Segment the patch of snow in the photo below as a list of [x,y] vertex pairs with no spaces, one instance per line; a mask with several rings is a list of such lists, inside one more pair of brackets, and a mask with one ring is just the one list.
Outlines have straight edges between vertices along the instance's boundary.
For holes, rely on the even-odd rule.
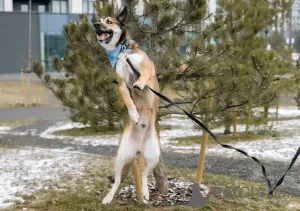
[[[271,159],[281,160],[286,161],[291,161],[292,157],[294,156],[300,145],[300,136],[293,136],[295,137],[290,137],[279,140],[263,140],[259,141],[239,142],[230,145],[245,151],[251,156],[254,156],[258,158]],[[238,153],[234,150],[227,149],[220,146],[217,146],[207,149],[207,153],[224,156],[244,157],[244,155]]]
[[[300,125],[300,120],[290,120],[269,122],[268,125],[263,125],[257,126],[251,125],[249,130],[267,129],[271,128],[279,132],[288,131],[294,131],[294,136],[292,137],[275,138],[262,140],[244,142],[240,142],[232,143],[231,145],[244,150],[250,154],[248,155],[254,156],[259,158],[270,159],[278,159],[289,162],[295,154],[298,149],[300,145],[300,132],[298,129]],[[176,129],[178,130],[174,130],[162,131],[161,134],[163,134],[161,138],[163,146],[176,152],[185,153],[192,153],[199,152],[201,145],[199,139],[199,144],[195,144],[188,146],[177,146],[178,141],[176,141],[176,137],[180,137],[192,135],[201,135],[202,131],[187,129],[187,133],[184,132],[185,130]],[[232,156],[239,157],[244,157],[242,154],[238,153],[234,150],[227,149],[218,145],[216,146],[209,146],[207,150],[207,154],[232,157]],[[241,132],[245,130],[245,125],[237,125],[237,131]],[[217,128],[212,130],[214,133],[219,132],[223,132],[223,128]],[[173,137],[173,142],[168,140]]]
[[117,146],[119,142],[120,138],[120,134],[116,134],[118,135],[108,135],[98,136],[78,137],[73,138],[70,143],[74,143],[82,145],[87,145],[98,146],[102,145]]
[[199,152],[201,144],[200,146],[200,144],[198,145],[194,144],[196,145],[186,146],[167,145],[163,146],[168,149],[170,149],[173,151],[171,152],[186,153],[192,153]]
[[163,121],[158,122],[162,125],[179,126],[185,125],[183,126],[186,128],[191,128],[195,125],[193,121],[187,118],[184,118],[184,116],[173,116],[173,115],[169,118],[163,118]]
[[4,134],[8,132],[8,131],[12,129],[12,127],[6,126],[0,126],[0,134]]
[[65,150],[34,149],[8,149],[0,148],[0,208],[5,208],[10,207],[15,200],[20,201],[25,201],[17,194],[29,194],[42,189],[50,185],[58,184],[64,175],[67,175],[71,178],[70,181],[71,182],[78,177],[84,174],[85,166],[85,162],[83,162],[82,155],[78,153],[69,152]]
[[79,137],[67,136],[54,135],[53,132],[61,130],[65,130],[75,128],[81,128],[86,127],[86,126],[80,123],[66,122],[61,122],[51,127],[50,127],[42,133],[39,136],[50,139],[68,139],[69,144],[70,143],[74,143],[82,145],[90,145],[94,146],[105,145],[118,145],[119,139],[119,134],[115,135],[92,136],[83,136]]
[[74,122],[60,122],[55,125],[50,127],[42,133],[40,134],[39,135],[44,138],[53,139],[57,138],[62,139],[66,138],[68,136],[58,136],[53,134],[53,132],[60,130],[65,130],[75,128],[81,128],[86,127],[86,126],[80,123]]
[[[286,106],[284,107],[279,107],[278,112],[278,116],[279,118],[288,117],[296,117],[300,116],[300,109],[299,109],[295,106]],[[252,109],[254,113],[254,114],[258,115],[259,113],[263,112],[264,108],[260,107],[258,108],[254,108]],[[272,107],[270,108],[269,109],[269,114],[273,117],[275,117],[276,113],[276,108]]]

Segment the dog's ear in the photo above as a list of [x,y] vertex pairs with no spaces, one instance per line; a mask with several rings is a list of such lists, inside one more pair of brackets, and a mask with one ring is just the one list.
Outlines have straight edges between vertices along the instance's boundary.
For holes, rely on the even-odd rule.
[[127,17],[128,11],[127,12],[127,7],[125,6],[118,16],[116,18],[122,25],[125,21]]

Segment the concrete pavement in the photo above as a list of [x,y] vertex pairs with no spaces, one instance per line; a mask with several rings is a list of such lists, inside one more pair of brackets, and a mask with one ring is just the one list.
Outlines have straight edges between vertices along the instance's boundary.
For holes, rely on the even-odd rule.
[[9,120],[18,119],[37,118],[42,119],[57,120],[61,120],[68,119],[69,115],[69,111],[63,111],[63,107],[29,107],[27,108],[4,108],[0,109],[0,120]]

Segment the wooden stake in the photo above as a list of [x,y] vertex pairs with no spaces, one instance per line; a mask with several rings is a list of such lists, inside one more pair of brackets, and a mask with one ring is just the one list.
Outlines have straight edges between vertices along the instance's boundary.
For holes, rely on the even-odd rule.
[[[203,176],[204,168],[205,155],[207,146],[208,134],[207,132],[203,130],[202,140],[201,144],[201,148],[199,156],[198,164],[197,169],[195,182],[198,184],[201,184]],[[212,106],[212,102],[213,98],[211,96],[207,98],[207,106],[208,110],[211,110]],[[213,81],[211,78],[209,81],[209,89],[213,89],[214,85]]]
[[251,116],[251,105],[248,105],[246,117],[246,124],[245,131],[245,135],[248,135],[249,129],[250,120]]
[[208,137],[208,133],[207,132],[203,130],[202,140],[201,145],[200,153],[199,157],[197,170],[196,175],[196,182],[197,184],[201,184],[203,176],[204,169],[204,165],[206,149]]
[[142,156],[139,152],[137,156],[138,160],[138,165],[139,173],[140,177],[142,177],[142,173],[144,169],[144,167],[145,165],[143,156]]
[[236,119],[237,113],[237,107],[235,106],[232,108],[234,109],[233,114],[234,112],[233,119],[233,136],[237,136],[237,123]]
[[135,158],[132,164],[132,172],[133,176],[134,184],[136,188],[136,192],[138,201],[139,203],[143,203],[142,187],[141,182],[141,178],[139,174],[138,168],[137,159]]

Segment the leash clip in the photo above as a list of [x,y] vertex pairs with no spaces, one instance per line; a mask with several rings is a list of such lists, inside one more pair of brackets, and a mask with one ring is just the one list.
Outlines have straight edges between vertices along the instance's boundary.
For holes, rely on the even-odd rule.
[[121,50],[124,52],[126,60],[128,57],[128,56],[126,52],[126,48],[127,50],[130,44],[130,42],[131,41],[127,40],[125,42],[121,44]]

